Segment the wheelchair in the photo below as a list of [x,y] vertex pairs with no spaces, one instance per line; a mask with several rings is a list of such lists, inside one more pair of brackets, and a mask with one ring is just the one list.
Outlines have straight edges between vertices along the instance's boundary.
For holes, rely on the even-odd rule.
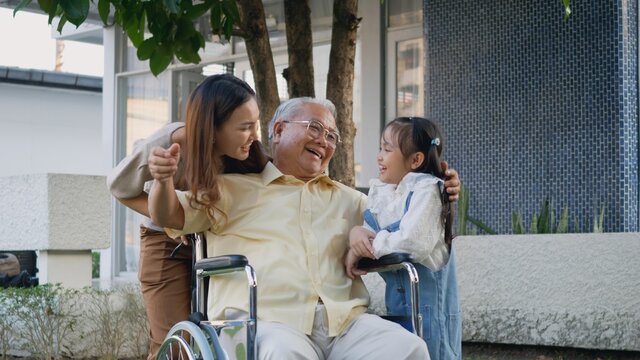
[[[193,242],[193,275],[194,291],[192,298],[192,313],[189,319],[178,323],[171,328],[159,350],[156,359],[223,360],[257,360],[257,345],[256,341],[257,323],[257,282],[255,270],[250,266],[246,257],[242,255],[229,255],[206,258],[206,242],[202,233],[188,235]],[[219,276],[240,271],[245,271],[248,284],[249,310],[248,318],[241,320],[208,320],[206,316],[206,299],[207,285],[205,281],[212,276]],[[418,274],[412,263],[409,254],[393,253],[376,260],[364,258],[359,261],[358,267],[369,272],[378,272],[406,268],[411,282],[411,305],[412,313],[410,321],[413,333],[422,338],[422,317],[419,310],[419,283]],[[399,321],[392,317],[387,317],[392,321]]]
[[[239,359],[248,360],[255,360],[257,356],[256,338],[257,324],[257,278],[254,269],[250,266],[246,257],[241,255],[229,255],[206,258],[206,242],[202,233],[187,236],[193,241],[193,267],[194,271],[192,281],[194,285],[192,297],[192,313],[189,319],[178,323],[171,328],[159,350],[156,359],[223,360]],[[239,320],[223,320],[209,321],[206,316],[206,292],[208,287],[205,281],[212,276],[219,276],[243,270],[246,274],[248,285],[249,309],[248,319]]]
[[411,315],[409,319],[401,316],[382,316],[383,318],[400,324],[424,340],[423,327],[423,319],[420,310],[420,302],[419,279],[418,273],[415,267],[412,263],[412,259],[409,253],[392,253],[376,259],[364,258],[359,260],[357,267],[368,272],[381,272],[395,270],[404,268],[408,274],[410,285],[410,303]]

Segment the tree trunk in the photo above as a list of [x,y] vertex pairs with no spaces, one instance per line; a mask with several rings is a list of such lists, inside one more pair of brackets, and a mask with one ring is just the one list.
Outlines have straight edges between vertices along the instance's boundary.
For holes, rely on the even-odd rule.
[[358,0],[335,0],[333,10],[333,23],[326,97],[335,104],[337,113],[336,122],[342,138],[342,142],[337,149],[329,167],[330,174],[333,179],[351,187],[355,187],[354,158],[354,139],[356,130],[352,119],[353,111],[353,84],[357,29],[361,18],[357,18],[357,10]]
[[276,109],[280,102],[277,86],[274,63],[266,24],[264,8],[261,0],[238,0],[240,16],[242,22],[241,26],[246,33],[245,42],[251,69],[253,74],[260,112],[261,134],[262,141],[268,148],[268,125]]
[[314,82],[313,53],[313,48],[310,7],[309,6],[309,0],[285,0],[284,3],[287,45],[288,49],[288,67],[283,73],[288,85],[288,93],[290,98],[305,96],[315,97]]

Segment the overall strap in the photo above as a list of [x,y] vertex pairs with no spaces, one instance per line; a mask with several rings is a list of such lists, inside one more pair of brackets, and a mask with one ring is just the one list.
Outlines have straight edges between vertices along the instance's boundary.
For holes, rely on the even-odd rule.
[[370,210],[371,209],[366,209],[363,214],[363,217],[365,222],[368,226],[372,228],[373,231],[377,233],[381,230],[377,220],[373,214]]

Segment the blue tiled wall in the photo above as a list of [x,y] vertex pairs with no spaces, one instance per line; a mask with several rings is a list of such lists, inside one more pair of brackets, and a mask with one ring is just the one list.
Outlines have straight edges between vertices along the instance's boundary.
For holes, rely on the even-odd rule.
[[638,24],[637,1],[605,0],[572,1],[573,15],[566,23],[563,19],[563,6],[561,0],[519,1],[488,0],[471,1],[424,0],[426,64],[426,113],[439,121],[447,134],[446,157],[459,172],[470,193],[470,214],[502,233],[511,232],[511,212],[519,209],[528,225],[533,212],[538,211],[545,196],[551,197],[558,213],[565,205],[578,218],[582,231],[589,231],[595,210],[605,205],[605,231],[639,231],[638,192]]

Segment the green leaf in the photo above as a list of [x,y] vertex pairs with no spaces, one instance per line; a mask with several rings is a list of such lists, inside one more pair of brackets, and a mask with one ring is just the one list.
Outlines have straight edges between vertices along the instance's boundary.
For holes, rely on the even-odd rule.
[[513,211],[512,214],[512,225],[513,233],[516,234],[523,234],[524,232],[524,228],[521,214],[517,211]]
[[155,51],[150,58],[150,69],[154,76],[157,76],[165,70],[169,65],[171,63],[172,57],[169,53],[169,56],[161,51]]
[[110,2],[107,0],[99,0],[98,3],[98,9],[99,15],[104,25],[108,25],[108,19],[110,11]]
[[219,35],[221,31],[222,27],[222,10],[221,5],[219,2],[215,2],[211,8],[210,20],[211,30],[212,28],[212,33]]
[[570,0],[563,0],[564,8],[564,19],[566,22],[569,18],[571,14],[570,4]]
[[227,40],[229,40],[231,37],[233,30],[233,25],[234,23],[228,18],[227,18],[224,23],[224,35]]
[[150,59],[152,55],[155,50],[157,43],[155,37],[151,37],[143,41],[140,45],[137,50],[137,55],[138,59],[142,61]]
[[25,7],[31,3],[31,0],[21,0],[15,8],[13,12],[13,17],[15,17],[16,13],[21,10]]
[[204,2],[206,3],[198,4],[193,6],[186,12],[185,16],[186,16],[191,20],[195,20],[199,18],[205,14],[211,7],[211,3],[209,2]]
[[544,234],[545,233],[549,233],[549,223],[550,207],[550,203],[547,197],[543,202],[542,208],[537,223],[537,231],[536,233]]
[[178,39],[183,40],[191,38],[196,32],[193,22],[187,18],[182,17],[177,20],[177,26],[175,38]]
[[240,17],[236,1],[234,0],[223,0],[222,5],[223,12],[226,16],[226,17],[232,21],[231,26],[235,23],[239,23],[240,21]]
[[178,12],[178,6],[179,0],[163,0],[163,2],[165,6],[169,11],[172,14],[177,14]]
[[41,9],[48,14],[54,13],[55,15],[55,11],[58,5],[58,1],[56,0],[38,0],[38,3]]
[[57,30],[60,34],[61,33],[63,28],[67,21],[66,15],[62,15],[60,18],[57,28]]
[[88,15],[89,11],[89,0],[60,0],[60,4],[68,21],[73,24],[77,27],[85,21]]
[[531,224],[529,233],[532,234],[538,234],[538,219],[537,214],[534,213],[532,216]]
[[493,235],[497,234],[496,231],[495,231],[485,224],[478,220],[470,217],[468,217],[468,221],[470,222],[478,228],[489,234]]
[[568,231],[569,216],[568,207],[564,207],[562,211],[558,224],[556,231],[556,233],[567,233]]
[[580,233],[580,228],[578,220],[576,215],[574,215],[573,219],[574,233]]

